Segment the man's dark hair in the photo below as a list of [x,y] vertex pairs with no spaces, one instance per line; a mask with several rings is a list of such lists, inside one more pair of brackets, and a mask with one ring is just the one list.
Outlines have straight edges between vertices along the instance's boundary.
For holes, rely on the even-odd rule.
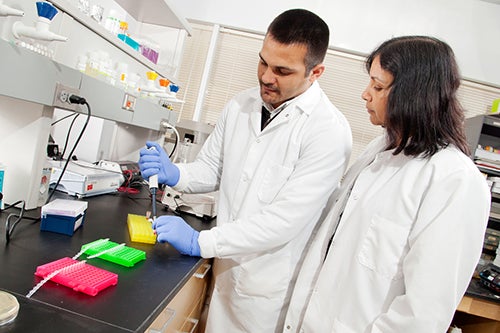
[[284,12],[275,18],[268,27],[267,34],[279,43],[287,45],[292,44],[302,44],[308,47],[305,59],[306,75],[311,71],[313,67],[323,62],[329,45],[329,29],[327,24],[317,15],[305,9],[292,9]]

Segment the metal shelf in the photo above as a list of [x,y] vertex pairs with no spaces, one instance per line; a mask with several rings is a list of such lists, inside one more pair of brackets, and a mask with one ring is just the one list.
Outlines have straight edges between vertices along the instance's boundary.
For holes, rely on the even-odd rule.
[[[170,6],[163,0],[128,1],[124,0],[115,1],[126,10],[130,10],[129,14],[140,22],[155,24],[163,26],[186,30],[189,35],[191,34],[191,28],[187,22],[176,15]],[[140,63],[153,71],[175,83],[175,80],[171,77],[171,73],[166,73],[165,70],[155,64],[138,52],[134,50],[128,45],[91,18],[81,14],[80,10],[67,0],[52,0],[53,5],[96,34],[109,42]],[[160,16],[164,19],[159,20]]]
[[134,0],[114,0],[136,20],[140,22],[182,29],[186,30],[190,37],[192,34],[192,29],[188,22],[175,11],[174,7],[169,0],[144,0],[140,1]]
[[[119,88],[108,84],[97,79],[86,75],[77,70],[58,63],[46,57],[4,41],[0,39],[0,52],[4,61],[0,62],[0,76],[9,80],[0,80],[0,95],[6,96],[38,104],[62,108],[55,97],[58,87],[62,85],[72,91],[76,91],[89,102],[92,107],[92,115],[101,118],[155,130],[160,130],[162,121],[167,120],[170,124],[175,124],[178,113],[162,107],[155,101],[140,97],[136,98],[135,108],[131,110],[122,109],[122,104],[127,93]],[[68,104],[71,108],[73,111],[74,105]]]

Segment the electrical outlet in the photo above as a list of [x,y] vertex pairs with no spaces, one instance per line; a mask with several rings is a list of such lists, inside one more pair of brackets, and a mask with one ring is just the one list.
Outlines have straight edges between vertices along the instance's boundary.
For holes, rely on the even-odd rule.
[[64,90],[60,92],[59,96],[59,100],[64,103],[68,103],[69,98],[71,95],[68,91]]
[[54,95],[53,106],[58,108],[75,111],[77,110],[77,104],[73,104],[69,102],[69,97],[72,95],[79,95],[79,89],[74,88],[57,83],[56,88]]
[[125,92],[124,97],[122,104],[122,109],[133,112],[135,110],[135,106],[137,98],[137,97],[134,96],[127,93],[126,94]]

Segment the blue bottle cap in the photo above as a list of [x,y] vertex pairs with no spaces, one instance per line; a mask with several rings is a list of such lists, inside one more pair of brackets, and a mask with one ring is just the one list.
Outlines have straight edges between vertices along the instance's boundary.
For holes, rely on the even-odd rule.
[[48,18],[46,19],[52,20],[52,19],[58,12],[58,10],[50,3],[45,1],[36,2],[36,3],[38,14],[38,16]]

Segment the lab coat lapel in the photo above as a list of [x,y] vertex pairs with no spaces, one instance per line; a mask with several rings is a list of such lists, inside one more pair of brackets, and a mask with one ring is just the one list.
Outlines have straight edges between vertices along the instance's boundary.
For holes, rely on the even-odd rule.
[[251,127],[253,131],[255,136],[258,136],[261,132],[261,117],[262,101],[259,99],[253,103],[252,107],[252,111],[250,117],[250,127]]
[[[314,109],[316,104],[318,103],[322,96],[322,92],[320,88],[319,84],[316,80],[303,94],[299,96],[295,99],[290,102],[290,104],[277,115],[276,118],[271,121],[262,132],[265,133],[271,130],[288,122],[293,118],[301,114],[302,112],[308,114]],[[260,111],[261,105],[259,105],[259,117],[252,120],[258,121],[258,128],[260,133]],[[256,124],[252,121],[252,126],[255,130]]]
[[289,120],[290,116],[293,111],[292,110],[296,108],[294,105],[289,105],[291,106],[288,106],[277,115],[275,117],[266,127],[263,131],[270,130],[281,125]]
[[[342,182],[342,192],[334,208],[336,212],[334,216],[339,219],[344,214],[344,210],[352,190],[352,189],[361,173],[366,168],[376,159],[377,154],[384,150],[386,144],[386,140],[384,136],[380,136],[374,144],[374,146],[366,150],[349,169],[346,173]],[[332,237],[339,232],[342,227],[342,223],[338,222],[336,226],[336,230],[332,233]]]

